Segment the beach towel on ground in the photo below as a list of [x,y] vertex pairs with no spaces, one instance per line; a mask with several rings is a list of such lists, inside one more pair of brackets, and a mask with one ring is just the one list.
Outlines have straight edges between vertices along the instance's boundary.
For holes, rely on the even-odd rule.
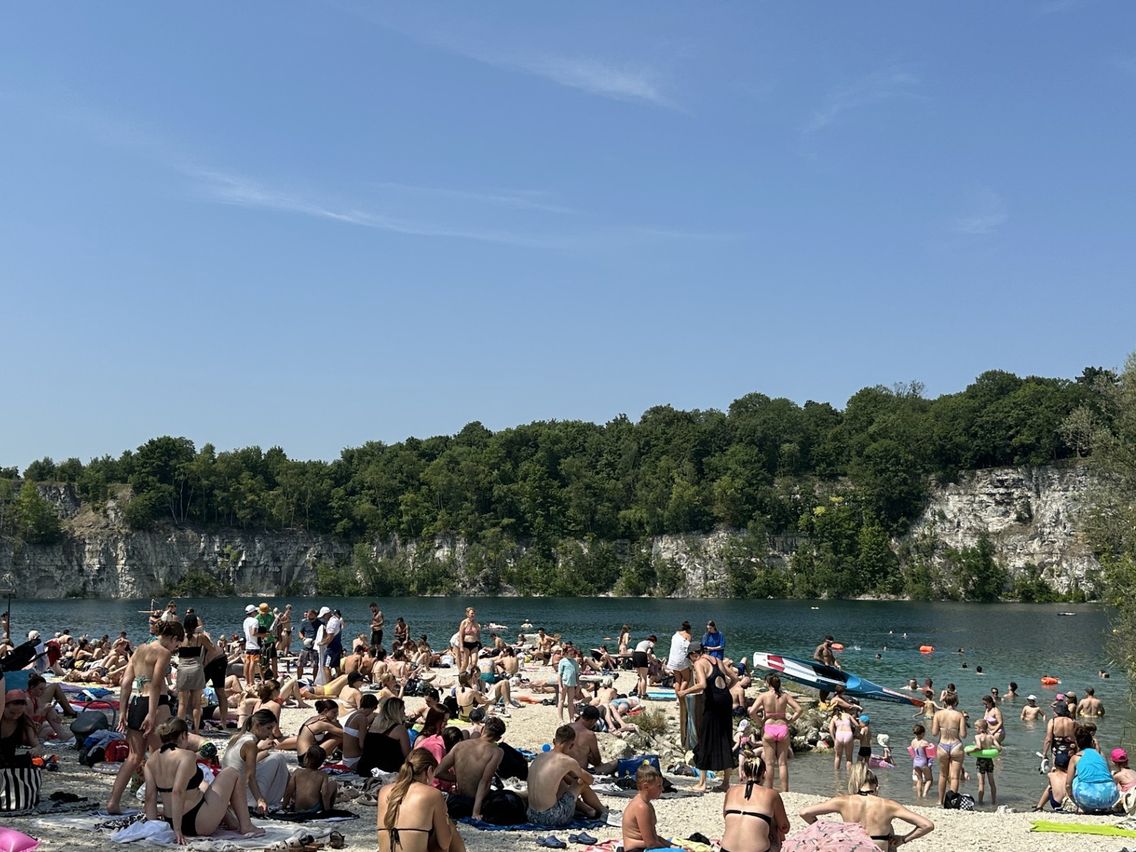
[[[524,823],[512,825],[497,825],[480,820],[476,820],[471,817],[460,819],[461,823],[482,831],[535,831],[545,834],[549,833],[549,827],[530,823]],[[602,820],[577,818],[567,825],[556,827],[557,831],[571,830],[592,829],[603,827],[606,823]]]
[[1040,821],[1032,821],[1031,832],[1056,833],[1087,834],[1093,835],[1125,837],[1136,837],[1136,830],[1125,829],[1118,826],[1102,823],[1083,823]]
[[859,823],[847,823],[821,820],[814,823],[795,835],[787,838],[782,845],[782,852],[879,852],[879,848]]

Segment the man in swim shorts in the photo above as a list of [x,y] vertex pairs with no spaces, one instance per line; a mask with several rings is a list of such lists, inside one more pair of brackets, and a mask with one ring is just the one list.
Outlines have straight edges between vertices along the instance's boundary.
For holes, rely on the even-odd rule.
[[562,725],[556,730],[551,750],[538,755],[529,767],[527,817],[529,822],[548,827],[558,827],[567,825],[575,819],[577,811],[590,818],[596,817],[597,812],[579,800],[581,789],[592,782],[592,776],[567,752],[575,741],[576,733],[572,725]]

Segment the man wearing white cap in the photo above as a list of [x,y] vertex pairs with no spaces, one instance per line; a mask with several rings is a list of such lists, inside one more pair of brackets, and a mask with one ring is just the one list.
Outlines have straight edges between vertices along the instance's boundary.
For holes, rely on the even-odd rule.
[[257,607],[251,604],[245,607],[246,616],[242,625],[245,639],[244,652],[244,676],[247,687],[252,685],[260,653],[260,646],[257,636],[259,624],[257,617]]
[[318,655],[317,668],[314,683],[321,686],[327,683],[331,678],[330,673],[327,668],[329,645],[333,637],[327,629],[332,612],[329,607],[323,605],[318,612],[317,617],[319,624],[315,641],[315,645]]
[[1044,721],[1046,717],[1043,709],[1037,705],[1037,701],[1036,696],[1031,694],[1026,698],[1027,704],[1022,708],[1020,719],[1024,721],[1035,721],[1040,720]]
[[39,631],[33,629],[28,632],[28,637],[27,642],[35,644],[35,649],[36,655],[34,659],[34,667],[35,671],[41,674],[47,670],[48,664],[46,650],[45,646],[40,637]]

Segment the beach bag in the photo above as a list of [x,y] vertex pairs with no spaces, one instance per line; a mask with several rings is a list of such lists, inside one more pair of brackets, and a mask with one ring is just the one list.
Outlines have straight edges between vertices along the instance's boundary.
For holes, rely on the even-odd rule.
[[618,759],[615,777],[629,776],[634,777],[640,767],[644,764],[649,764],[661,774],[662,772],[660,762],[658,755],[639,755],[628,758]]
[[37,767],[0,767],[0,813],[28,810],[39,804],[42,778],[42,771]]
[[84,710],[78,714],[70,726],[70,731],[75,738],[76,744],[81,744],[90,735],[96,731],[110,728],[111,724],[106,714],[100,710]]
[[529,766],[528,762],[518,750],[505,743],[498,743],[503,755],[497,771],[497,776],[502,779],[515,778],[527,781]]
[[525,802],[516,792],[506,790],[488,792],[482,808],[482,815],[483,821],[496,825],[504,826],[519,825],[527,822],[527,808]]
[[125,739],[117,739],[107,742],[104,748],[104,760],[107,762],[117,763],[125,761],[129,754],[129,746]]
[[943,809],[957,809],[967,811],[975,811],[976,807],[975,801],[973,797],[965,793],[961,794],[948,790],[944,798],[943,805]]

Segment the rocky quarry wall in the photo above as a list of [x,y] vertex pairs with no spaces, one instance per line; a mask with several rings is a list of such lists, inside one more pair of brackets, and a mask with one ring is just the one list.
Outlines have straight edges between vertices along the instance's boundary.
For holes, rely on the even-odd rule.
[[[147,531],[132,531],[122,522],[121,509],[113,499],[98,514],[82,504],[68,486],[43,485],[40,492],[56,506],[68,533],[62,542],[47,547],[8,540],[0,541],[0,582],[28,597],[53,598],[84,596],[107,598],[145,598],[158,595],[193,572],[201,572],[245,594],[312,590],[316,566],[322,561],[341,563],[351,558],[351,544],[331,537],[295,532],[260,533],[238,530],[202,530],[169,526]],[[1013,576],[1034,564],[1046,582],[1062,593],[1073,588],[1091,589],[1098,565],[1078,530],[1077,518],[1094,484],[1083,465],[1033,468],[1007,468],[968,472],[956,483],[934,488],[927,507],[904,540],[892,543],[902,553],[910,542],[933,542],[931,560],[939,570],[949,570],[943,549],[972,547],[984,532],[994,542],[996,558]],[[677,597],[710,597],[728,595],[727,553],[737,533],[720,530],[706,535],[666,535],[651,540],[652,557],[678,567],[681,578],[673,594]],[[464,543],[453,538],[421,543],[376,542],[373,553],[387,557],[429,549],[436,558],[450,562],[463,577]],[[783,564],[790,554],[772,549],[766,560]]]

